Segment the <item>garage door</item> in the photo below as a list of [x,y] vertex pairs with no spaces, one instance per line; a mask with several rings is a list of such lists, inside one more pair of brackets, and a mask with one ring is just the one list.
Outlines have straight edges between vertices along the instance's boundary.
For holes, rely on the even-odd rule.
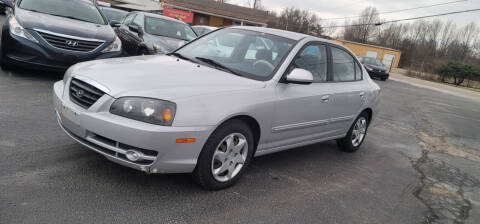
[[393,67],[394,58],[395,60],[395,55],[388,54],[384,54],[384,56],[382,62],[387,68],[391,68],[392,65]]
[[366,53],[366,57],[375,58],[377,58],[378,54],[378,52],[374,51],[367,51]]

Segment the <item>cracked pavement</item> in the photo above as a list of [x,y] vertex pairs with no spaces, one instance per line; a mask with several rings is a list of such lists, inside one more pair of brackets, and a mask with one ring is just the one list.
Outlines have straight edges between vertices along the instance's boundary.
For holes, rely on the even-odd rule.
[[383,88],[379,114],[369,130],[365,143],[357,153],[345,153],[337,150],[336,143],[332,141],[256,158],[238,184],[224,191],[212,192],[201,190],[186,174],[172,175],[148,175],[113,163],[69,139],[57,126],[51,100],[51,89],[54,81],[61,79],[61,74],[14,69],[6,72],[0,70],[0,223],[249,223],[478,223],[480,216],[480,106],[478,102],[393,81],[377,82]]

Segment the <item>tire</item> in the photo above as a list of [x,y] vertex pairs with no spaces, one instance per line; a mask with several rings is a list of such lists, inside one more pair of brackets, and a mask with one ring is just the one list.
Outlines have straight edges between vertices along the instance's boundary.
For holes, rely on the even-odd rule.
[[149,53],[146,49],[142,49],[139,51],[139,55],[149,55]]
[[[193,177],[196,182],[205,189],[210,190],[219,190],[227,188],[235,184],[240,178],[250,163],[254,150],[254,140],[252,132],[248,125],[239,120],[232,120],[218,127],[209,138],[205,144],[199,156],[195,170],[193,173]],[[232,142],[234,146],[239,146],[236,148],[230,148],[226,146],[228,141]],[[243,145],[240,143],[246,141]],[[216,170],[218,174],[214,174]]]
[[386,81],[388,79],[386,78],[381,78],[382,81]]
[[[366,112],[362,112],[357,118],[350,128],[345,137],[337,140],[337,144],[340,150],[347,152],[356,152],[361,146],[366,137],[370,120],[368,115]],[[358,133],[364,135],[359,137]],[[361,125],[359,126],[356,125]]]
[[8,70],[9,68],[9,64],[3,60],[3,56],[2,54],[4,53],[0,52],[0,68],[4,71]]

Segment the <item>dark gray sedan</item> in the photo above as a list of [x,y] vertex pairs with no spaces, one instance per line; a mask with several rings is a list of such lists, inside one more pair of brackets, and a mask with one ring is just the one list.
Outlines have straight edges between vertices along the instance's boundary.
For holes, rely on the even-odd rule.
[[130,56],[137,55],[141,55],[164,54],[172,51],[197,38],[196,34],[190,26],[184,22],[156,14],[141,12],[133,12],[128,14],[118,26],[117,33],[121,40],[123,45],[123,53]]

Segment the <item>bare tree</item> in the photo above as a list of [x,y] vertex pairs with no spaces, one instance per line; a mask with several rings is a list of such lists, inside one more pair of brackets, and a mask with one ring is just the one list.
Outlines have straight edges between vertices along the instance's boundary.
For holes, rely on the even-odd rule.
[[471,51],[478,33],[478,29],[475,23],[476,22],[472,22],[468,24],[463,28],[461,30],[458,34],[458,40],[461,46],[463,59],[468,56]]
[[317,15],[307,10],[302,10],[292,7],[290,8],[285,8],[280,15],[278,19],[280,28],[283,29],[296,32],[319,36],[323,34],[323,29],[319,23],[319,19]]
[[441,56],[445,56],[447,53],[448,46],[454,41],[456,33],[456,25],[450,20],[445,24],[441,33],[441,36],[439,46],[439,52]]
[[376,8],[371,7],[367,7],[367,8],[363,10],[361,14],[359,19],[350,23],[346,20],[346,27],[344,31],[344,39],[355,41],[363,43],[368,43],[373,36],[376,31],[377,33],[378,27],[375,25],[380,23],[379,13]]

